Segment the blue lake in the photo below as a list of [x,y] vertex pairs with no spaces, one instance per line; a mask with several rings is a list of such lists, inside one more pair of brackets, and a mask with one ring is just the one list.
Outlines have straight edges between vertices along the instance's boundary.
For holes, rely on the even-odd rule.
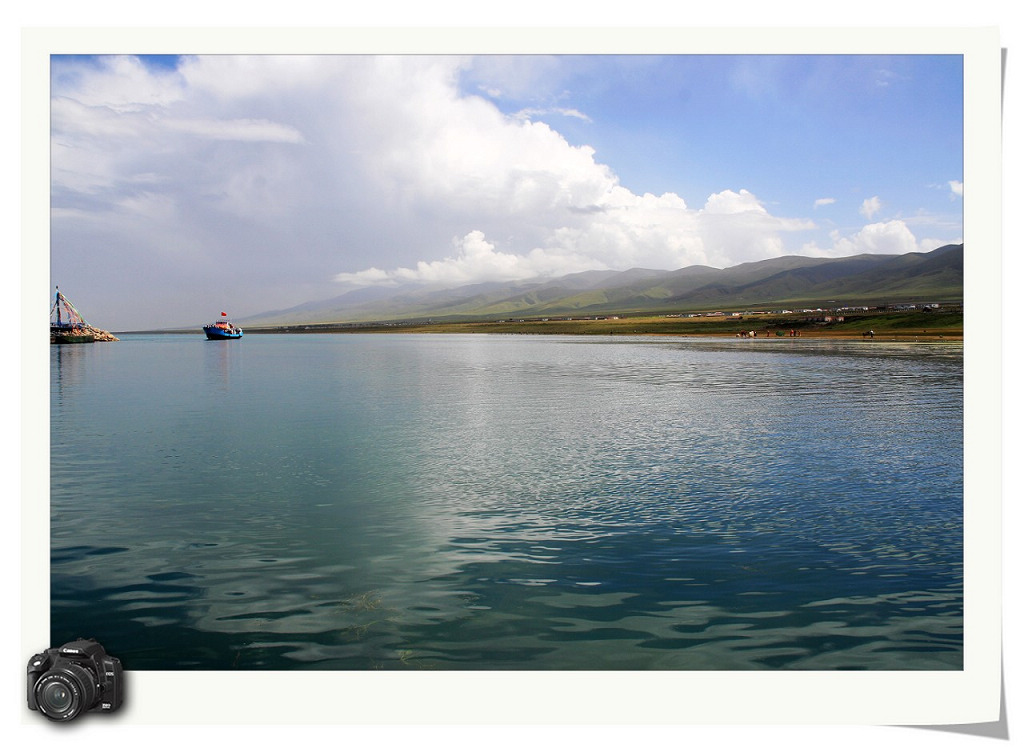
[[963,346],[958,344],[715,339],[459,335],[249,335],[237,342],[208,342],[199,335],[125,335],[121,342],[51,347],[51,643],[94,636],[129,669],[436,670],[516,669],[745,670],[960,670],[963,666]]

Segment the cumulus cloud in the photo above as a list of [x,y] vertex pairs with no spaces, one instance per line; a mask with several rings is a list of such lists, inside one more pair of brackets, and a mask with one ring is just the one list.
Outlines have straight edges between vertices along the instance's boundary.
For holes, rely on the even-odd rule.
[[899,254],[913,252],[918,250],[917,240],[904,222],[897,220],[886,222],[869,224],[850,237],[840,237],[838,233],[833,233],[833,251],[839,255],[851,255],[857,253],[878,253]]
[[568,253],[552,253],[538,247],[524,255],[497,251],[495,245],[486,239],[483,232],[475,230],[453,241],[454,253],[440,260],[418,262],[415,267],[401,267],[387,272],[373,268],[354,273],[341,273],[335,276],[336,281],[358,286],[368,285],[395,284],[403,282],[454,284],[464,284],[482,281],[508,281],[562,275],[584,268],[605,268],[600,262]]
[[963,198],[963,183],[958,180],[951,180],[947,182],[951,193],[951,199],[959,198]]
[[770,214],[754,194],[742,189],[738,192],[727,190],[711,195],[697,218],[699,232],[705,252],[705,262],[713,266],[724,267],[747,261],[759,260],[783,255],[785,251],[784,235],[814,228],[811,220],[777,217]]
[[823,249],[814,243],[807,244],[799,250],[802,255],[825,257],[849,256],[859,254],[902,254],[914,252],[928,252],[948,241],[940,241],[933,239],[918,240],[902,219],[869,224],[850,234],[845,234],[835,229],[830,234],[831,245]]
[[874,196],[863,201],[860,209],[860,213],[869,220],[873,218],[875,214],[880,211],[882,205],[878,196]]
[[720,192],[709,197],[702,209],[692,210],[675,194],[637,196],[612,183],[581,219],[552,229],[541,244],[523,253],[499,251],[482,231],[474,230],[456,242],[456,253],[439,260],[383,271],[375,267],[354,273],[344,272],[335,276],[337,281],[353,285],[393,284],[403,282],[432,283],[464,283],[487,280],[509,280],[557,276],[583,270],[638,267],[674,269],[694,264],[725,266],[784,254],[783,234],[813,228],[811,221],[773,217],[753,194],[745,190]]

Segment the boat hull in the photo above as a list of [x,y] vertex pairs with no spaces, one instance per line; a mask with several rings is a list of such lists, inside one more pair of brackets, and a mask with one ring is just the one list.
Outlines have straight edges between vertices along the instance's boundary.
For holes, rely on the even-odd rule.
[[240,339],[244,334],[240,331],[233,333],[224,330],[215,326],[202,327],[208,340],[227,340]]

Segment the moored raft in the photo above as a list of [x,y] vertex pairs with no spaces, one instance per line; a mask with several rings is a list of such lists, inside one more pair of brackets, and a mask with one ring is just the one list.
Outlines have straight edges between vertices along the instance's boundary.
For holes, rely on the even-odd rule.
[[69,344],[90,343],[95,341],[95,336],[81,328],[73,325],[66,324],[62,326],[57,326],[51,325],[50,330],[50,344]]
[[90,325],[67,298],[56,288],[54,304],[51,308],[50,339],[50,344],[74,344],[89,343],[99,341],[118,341],[117,337],[106,331]]

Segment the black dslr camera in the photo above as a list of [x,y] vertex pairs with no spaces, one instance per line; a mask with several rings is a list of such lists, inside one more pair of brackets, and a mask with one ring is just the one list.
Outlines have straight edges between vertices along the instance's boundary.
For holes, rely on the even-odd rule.
[[80,639],[35,655],[29,660],[27,678],[27,700],[29,710],[39,710],[46,718],[56,721],[68,721],[87,711],[113,712],[120,707],[123,697],[122,665],[118,659],[108,655],[97,641],[90,639]]

